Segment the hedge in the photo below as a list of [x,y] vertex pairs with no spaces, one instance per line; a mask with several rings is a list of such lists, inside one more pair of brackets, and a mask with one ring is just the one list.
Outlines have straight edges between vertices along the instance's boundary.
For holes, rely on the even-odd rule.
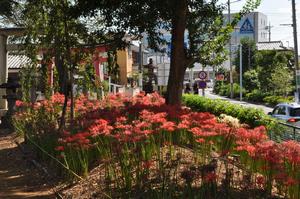
[[227,101],[222,100],[218,99],[211,99],[195,95],[186,94],[188,95],[183,95],[183,104],[189,107],[194,111],[209,112],[214,114],[218,116],[221,114],[225,114],[239,119],[241,123],[245,123],[253,127],[262,125],[266,127],[270,131],[274,132],[279,130],[281,128],[278,128],[279,125],[277,120],[264,113],[261,109],[251,108],[240,105],[233,104]]

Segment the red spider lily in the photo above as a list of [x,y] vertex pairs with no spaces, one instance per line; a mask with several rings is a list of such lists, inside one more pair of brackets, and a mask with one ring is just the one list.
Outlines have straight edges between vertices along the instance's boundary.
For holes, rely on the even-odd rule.
[[87,149],[91,147],[91,142],[89,138],[92,136],[89,132],[81,132],[73,135],[71,135],[67,137],[63,138],[62,142],[66,144],[68,146],[78,150],[81,149]]
[[220,135],[229,136],[231,136],[235,134],[236,132],[237,131],[232,131],[234,130],[227,125],[228,124],[222,123],[216,123],[214,126],[215,131]]
[[299,184],[296,179],[292,178],[293,177],[288,177],[284,183],[286,186],[292,186],[298,184]]
[[282,182],[287,181],[285,180],[289,177],[288,176],[285,172],[281,172],[277,174],[274,176],[274,180],[275,179],[278,181]]
[[270,164],[270,165],[274,166],[279,163],[282,163],[283,161],[283,155],[281,152],[279,145],[272,141],[261,141],[263,142],[259,142],[255,145],[256,149],[256,153],[255,156],[264,160],[268,161]]
[[142,166],[144,169],[148,169],[153,165],[153,161],[151,160],[146,160],[148,161],[143,161]]
[[152,124],[149,122],[137,120],[133,121],[132,122],[132,123],[135,127],[139,129],[143,129],[150,128]]
[[204,130],[199,127],[195,127],[189,130],[191,132],[196,136],[207,137],[212,137],[217,135],[217,133],[213,131],[202,131]]
[[123,116],[119,117],[115,120],[118,121],[116,122],[123,123],[127,121],[127,118]]
[[175,127],[175,123],[173,122],[167,122],[163,123],[160,127],[160,129],[165,130],[171,132],[175,130],[176,128]]
[[183,120],[178,124],[177,128],[178,126],[178,129],[186,129],[190,128],[191,123],[187,120]]
[[167,113],[163,112],[159,113],[154,113],[147,110],[143,110],[140,114],[140,118],[148,122],[155,123],[159,123],[161,124],[167,122],[166,115],[167,117]]
[[52,103],[63,104],[65,99],[65,96],[64,95],[59,93],[55,93],[55,94],[51,96],[51,101]]
[[16,100],[16,107],[20,107],[24,105],[24,103],[22,101],[18,100]]
[[58,146],[54,149],[57,151],[64,151],[64,149],[65,151],[64,146]]
[[89,131],[90,131],[92,136],[96,136],[99,135],[104,134],[106,135],[110,133],[113,128],[113,127],[107,124],[109,123],[105,120],[103,119],[99,119],[97,120],[90,126]]
[[262,175],[256,177],[256,183],[259,187],[263,188],[266,182],[265,178],[263,177],[265,176],[260,176]]
[[248,142],[250,141],[236,141],[237,146],[236,149],[238,151],[245,151],[252,157],[254,157],[256,152],[256,147],[254,146],[250,143]]
[[282,153],[284,153],[284,157],[292,164],[299,165],[300,163],[300,144],[298,142],[294,141],[286,141],[281,144],[282,148]]
[[240,140],[248,140],[253,144],[257,143],[258,142],[263,140],[267,140],[268,136],[267,136],[265,127],[261,126],[252,130],[252,129],[239,128],[237,131],[236,136],[237,139]]
[[214,182],[216,180],[217,176],[214,172],[210,172],[210,173],[205,174],[203,178],[203,180],[205,183]]
[[201,138],[199,138],[195,140],[197,143],[204,143],[205,141],[205,139]]

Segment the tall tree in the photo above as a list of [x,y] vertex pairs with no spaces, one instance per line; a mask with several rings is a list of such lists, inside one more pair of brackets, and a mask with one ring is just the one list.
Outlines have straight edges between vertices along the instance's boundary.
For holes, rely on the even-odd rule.
[[[71,120],[74,115],[73,90],[73,75],[76,63],[80,61],[79,51],[72,51],[72,49],[81,47],[83,43],[88,43],[90,38],[86,25],[72,15],[72,7],[75,1],[69,0],[27,0],[24,11],[25,21],[24,21],[26,32],[24,39],[28,55],[34,60],[36,60],[36,56],[39,51],[43,51],[49,57],[55,57],[55,65],[58,72],[60,89],[60,92],[65,95],[65,100],[60,127],[64,127],[67,102],[70,96],[71,102]],[[76,55],[72,54],[76,53]]]
[[[255,64],[258,70],[258,77],[260,82],[261,88],[264,92],[272,92],[274,91],[274,87],[273,80],[275,80],[275,76],[277,76],[273,74],[274,73],[280,74],[275,70],[281,70],[287,74],[281,77],[287,79],[284,81],[290,81],[289,78],[286,78],[294,70],[292,62],[293,55],[291,51],[281,52],[282,51],[270,50],[263,50],[261,51],[257,51],[255,54]],[[286,73],[286,71],[291,71],[289,72]],[[285,86],[289,86],[288,84]],[[278,83],[277,79],[276,80]]]
[[[180,104],[181,102],[184,74],[187,67],[191,66],[196,62],[210,62],[206,59],[212,59],[214,56],[202,49],[208,49],[209,45],[214,46],[213,50],[219,55],[222,48],[229,37],[229,33],[233,25],[238,21],[234,20],[232,24],[226,28],[222,28],[223,22],[222,11],[225,7],[219,4],[217,0],[212,0],[208,1],[202,0],[141,0],[137,1],[125,0],[92,0],[88,1],[84,0],[78,0],[78,10],[85,15],[91,15],[95,16],[98,12],[101,16],[101,19],[106,22],[105,28],[110,31],[119,32],[135,36],[139,36],[143,33],[147,33],[150,47],[158,49],[159,45],[166,42],[163,37],[162,30],[171,32],[171,62],[169,78],[167,90],[167,103],[172,104]],[[240,13],[242,15],[259,6],[260,0],[248,0]],[[184,41],[187,33],[189,40],[189,47],[185,48]],[[204,55],[201,60],[201,55]]]

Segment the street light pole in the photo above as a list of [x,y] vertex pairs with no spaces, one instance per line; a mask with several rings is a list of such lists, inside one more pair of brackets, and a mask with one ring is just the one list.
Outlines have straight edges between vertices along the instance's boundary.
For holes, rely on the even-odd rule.
[[294,61],[296,73],[296,101],[299,102],[300,86],[300,70],[298,56],[298,51],[297,34],[297,28],[296,15],[295,0],[292,0],[292,10],[293,26],[294,44]]
[[242,80],[242,67],[243,69],[242,62],[242,44],[239,45],[240,55],[240,101],[242,101],[242,94],[243,96],[242,91],[243,87]]
[[[232,62],[231,58],[232,52],[232,45],[231,38],[230,36],[229,43],[229,58],[230,74],[230,98],[233,98],[233,76],[232,72],[233,73],[232,65],[231,61]],[[229,25],[231,23],[231,19],[230,4],[230,0],[228,0],[228,21]]]

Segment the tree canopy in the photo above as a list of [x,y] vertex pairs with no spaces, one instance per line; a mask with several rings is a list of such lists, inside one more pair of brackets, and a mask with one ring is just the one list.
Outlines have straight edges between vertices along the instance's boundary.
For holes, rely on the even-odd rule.
[[[163,34],[167,32],[171,34],[171,64],[166,98],[168,104],[180,104],[182,92],[184,73],[187,67],[192,67],[195,62],[201,63],[205,65],[221,64],[226,58],[225,46],[230,37],[230,33],[240,17],[256,8],[259,4],[261,0],[247,0],[245,5],[237,16],[232,20],[231,24],[225,24],[222,11],[227,8],[217,0],[202,1],[194,0],[141,0],[137,1],[125,0],[78,0],[74,1],[68,0],[57,1],[45,0],[26,0],[25,11],[25,23],[28,33],[27,42],[37,44],[47,43],[52,45],[58,54],[66,56],[68,54],[62,53],[64,49],[68,49],[80,41],[89,42],[92,34],[103,40],[103,35],[115,44],[118,48],[122,48],[130,42],[125,38],[136,39],[140,39],[144,33],[147,35],[149,47],[155,50],[160,50],[161,45],[167,44]],[[15,2],[6,0],[5,5],[10,11]],[[185,46],[186,38],[189,43]],[[84,22],[94,22],[87,24]]]
[[0,0],[0,27],[9,25],[10,26],[14,25],[18,26],[22,26],[23,24],[24,15],[23,14],[24,5],[26,1],[27,0]]
[[[172,36],[171,41],[171,64],[167,92],[167,102],[170,104],[178,104],[181,102],[182,84],[186,68],[193,65],[197,61],[206,65],[224,61],[224,47],[229,38],[232,28],[240,16],[256,8],[259,4],[261,0],[248,0],[238,16],[229,25],[224,27],[223,15],[222,12],[226,7],[219,3],[218,0],[205,1],[185,0],[142,0],[138,1],[124,0],[105,1],[93,0],[88,1],[82,0],[78,0],[77,13],[87,16],[99,16],[104,23],[103,27],[108,31],[119,32],[140,38],[143,32],[148,35],[148,41],[151,48],[158,50],[160,45],[167,43],[163,36],[164,31],[170,32]],[[184,43],[186,34],[188,34],[188,40],[189,44],[186,49]]]

